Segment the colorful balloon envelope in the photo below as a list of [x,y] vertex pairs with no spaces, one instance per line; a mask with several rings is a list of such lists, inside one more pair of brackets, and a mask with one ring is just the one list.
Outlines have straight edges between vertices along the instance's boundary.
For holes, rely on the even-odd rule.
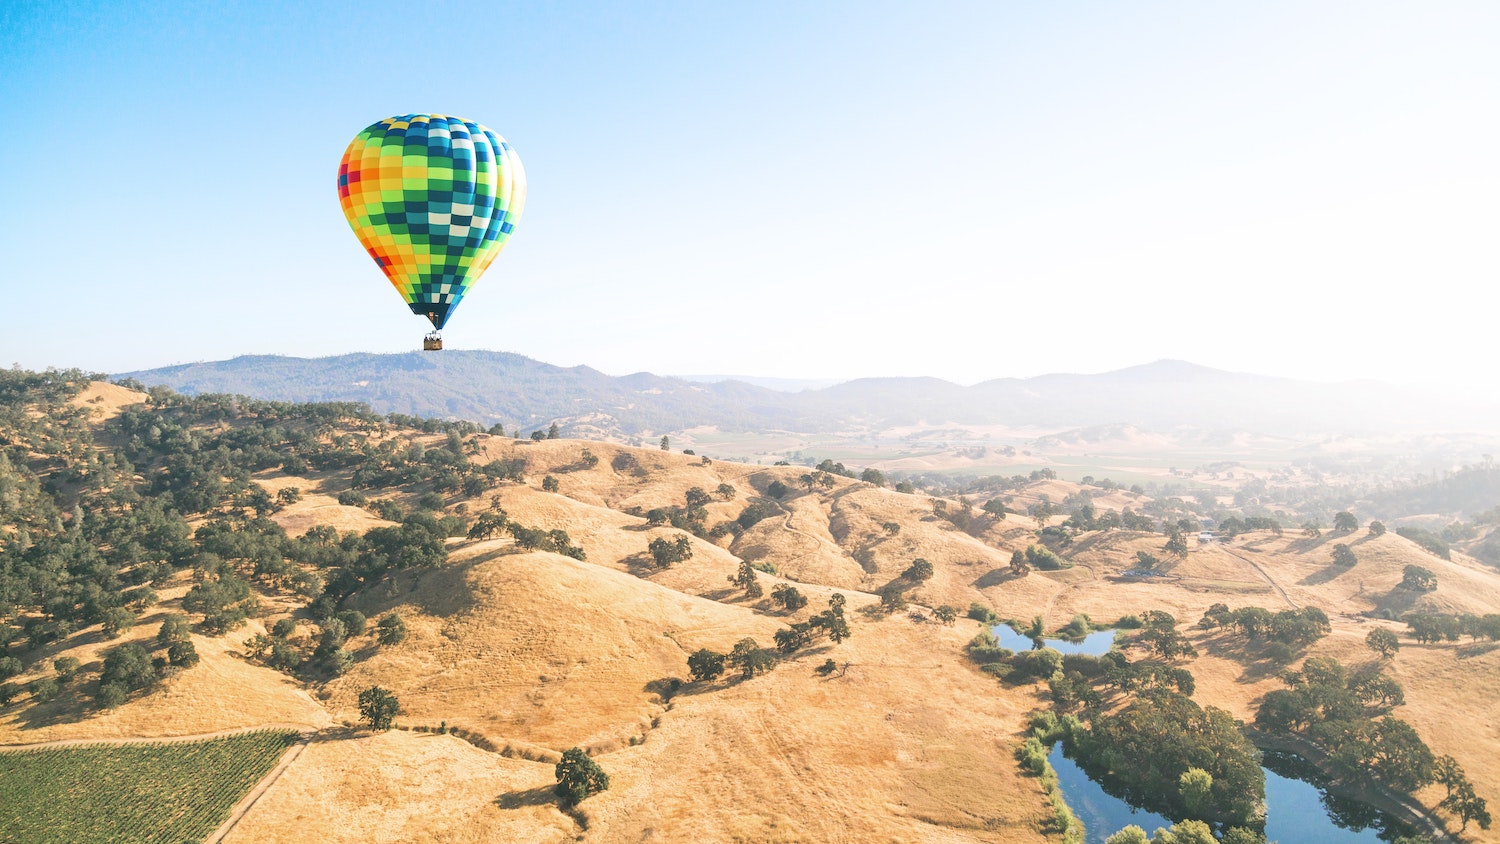
[[428,317],[435,329],[441,329],[467,292],[505,246],[521,214],[526,194],[524,169],[514,151],[500,137],[478,123],[444,115],[411,114],[387,118],[366,128],[349,144],[340,163],[338,185],[341,206],[356,236],[415,314]]

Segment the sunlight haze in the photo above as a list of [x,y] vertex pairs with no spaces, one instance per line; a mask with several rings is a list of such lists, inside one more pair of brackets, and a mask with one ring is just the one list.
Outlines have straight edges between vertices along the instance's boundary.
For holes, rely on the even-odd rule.
[[515,236],[446,329],[450,348],[493,349],[611,372],[717,372],[792,379],[926,374],[963,383],[1057,372],[1101,372],[1170,357],[1227,370],[1318,380],[1372,380],[1455,388],[1487,401],[1500,399],[1490,365],[1500,222],[1500,7],[1490,3],[1071,4],[455,4],[440,15],[413,15],[408,4],[236,4],[192,9],[171,3],[27,3],[0,10],[0,97],[14,118],[0,142],[0,286],[8,299],[0,358],[29,367],[70,366],[113,372],[251,354],[306,356],[415,349],[422,330],[351,235],[334,194],[339,155],[359,129],[391,114],[442,111],[485,123],[515,146],[529,174],[530,200]]

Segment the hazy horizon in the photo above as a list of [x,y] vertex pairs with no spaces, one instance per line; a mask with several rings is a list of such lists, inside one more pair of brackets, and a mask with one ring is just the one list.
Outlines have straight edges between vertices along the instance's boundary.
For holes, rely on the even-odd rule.
[[[482,122],[507,138],[527,166],[530,200],[510,245],[473,290],[446,330],[449,347],[503,347],[551,363],[615,371],[754,373],[757,378],[932,376],[959,383],[1062,372],[1103,372],[1170,358],[1223,370],[1319,381],[1372,380],[1500,399],[1500,383],[1488,376],[1500,213],[1499,7],[1485,3],[1263,4],[1247,10],[1168,3],[1069,6],[771,4],[750,9],[666,3],[548,7],[457,4],[441,23],[393,3],[192,8],[130,2],[11,5],[0,11],[0,97],[31,119],[0,139],[0,182],[13,200],[0,210],[8,305],[0,362],[120,372],[249,354],[308,356],[415,349],[423,330],[349,232],[334,194],[338,156],[361,128],[392,114],[445,111]],[[439,51],[410,73],[407,45],[451,45],[450,17],[482,39],[491,62],[456,66]]]

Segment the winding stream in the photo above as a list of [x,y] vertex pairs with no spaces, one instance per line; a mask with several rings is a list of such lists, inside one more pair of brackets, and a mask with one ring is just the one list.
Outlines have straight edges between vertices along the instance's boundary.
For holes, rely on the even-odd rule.
[[[1379,844],[1406,831],[1400,822],[1363,803],[1327,793],[1323,779],[1317,770],[1295,754],[1266,751],[1263,766],[1266,784],[1266,840],[1283,844]],[[1086,828],[1085,844],[1104,844],[1106,838],[1126,825],[1138,825],[1150,835],[1159,827],[1171,827],[1171,819],[1134,807],[1107,793],[1074,762],[1066,757],[1059,742],[1049,754],[1049,761],[1056,772],[1064,798]],[[1052,638],[1042,640],[1044,645],[1065,654],[1103,655],[1114,645],[1114,631],[1106,630],[1093,633],[1078,642]],[[1017,633],[1006,624],[991,628],[1001,646],[1017,652],[1033,648],[1032,639]]]
[[[1296,756],[1267,752],[1265,771],[1267,815],[1265,832],[1268,840],[1282,844],[1380,844],[1384,830],[1392,830],[1392,835],[1404,832],[1400,824],[1366,805],[1331,795],[1317,785],[1318,773]],[[1127,825],[1137,825],[1150,834],[1158,827],[1170,827],[1171,819],[1133,807],[1119,798],[1109,795],[1074,762],[1064,756],[1060,742],[1048,755],[1064,797],[1086,829],[1085,844],[1103,844],[1107,837]]]

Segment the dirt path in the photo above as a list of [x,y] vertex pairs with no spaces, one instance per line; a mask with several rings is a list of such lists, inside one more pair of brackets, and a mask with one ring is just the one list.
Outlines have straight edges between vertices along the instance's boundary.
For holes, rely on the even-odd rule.
[[303,752],[314,736],[315,732],[304,732],[296,742],[283,755],[275,767],[252,788],[232,809],[227,819],[205,840],[205,844],[217,844],[234,829],[237,824],[267,790],[278,780],[281,775]]
[[1226,553],[1252,567],[1293,610],[1302,608],[1289,597],[1288,593],[1261,568],[1254,560],[1236,553],[1228,545],[1221,546]]
[[793,511],[783,508],[782,509],[787,513],[783,523],[783,529],[789,532],[796,534],[813,542],[813,549],[792,558],[793,561],[798,560],[815,553],[822,547],[823,541],[817,537],[802,531],[792,526],[791,523],[795,515]]
[[[1043,620],[1049,618],[1058,601],[1063,595],[1081,588],[1084,583],[1073,583],[1065,585],[1051,595],[1042,613]],[[1075,567],[1085,569],[1090,574],[1090,579],[1087,583],[1093,583],[1099,579],[1093,568],[1085,564],[1076,564]]]

